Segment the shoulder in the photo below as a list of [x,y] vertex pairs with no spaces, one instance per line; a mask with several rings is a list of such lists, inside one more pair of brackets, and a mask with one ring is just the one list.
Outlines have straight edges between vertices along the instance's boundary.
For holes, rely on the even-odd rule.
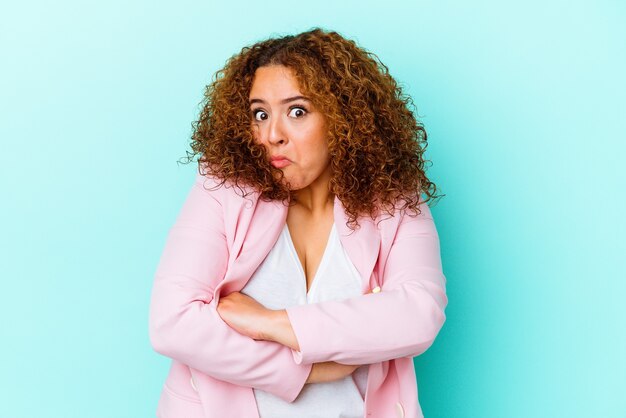
[[417,210],[407,207],[407,201],[404,199],[398,199],[392,211],[382,211],[377,216],[374,222],[375,222],[379,230],[384,234],[389,234],[394,235],[400,227],[401,228],[407,224],[411,224],[417,221],[433,221],[431,210],[420,194]]
[[248,187],[236,185],[229,181],[221,179],[208,172],[200,172],[196,174],[194,187],[201,189],[203,193],[210,197],[223,206],[244,205],[249,206],[255,202],[258,198],[258,193]]

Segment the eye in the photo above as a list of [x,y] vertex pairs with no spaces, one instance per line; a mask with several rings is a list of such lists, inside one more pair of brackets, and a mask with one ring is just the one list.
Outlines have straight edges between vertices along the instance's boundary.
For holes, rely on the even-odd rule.
[[252,114],[254,119],[258,121],[266,120],[268,117],[267,113],[264,111],[260,109],[255,109],[257,110],[252,110]]
[[290,109],[289,116],[292,117],[299,118],[305,115],[307,112],[306,108],[305,108],[301,106],[296,106],[298,107],[293,107]]

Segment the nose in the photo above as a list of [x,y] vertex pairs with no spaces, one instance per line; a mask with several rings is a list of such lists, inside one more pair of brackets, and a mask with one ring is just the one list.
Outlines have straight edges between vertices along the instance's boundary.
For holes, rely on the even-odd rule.
[[287,139],[283,124],[283,123],[280,117],[271,117],[266,126],[267,130],[266,135],[267,142],[272,145],[277,145],[286,143]]

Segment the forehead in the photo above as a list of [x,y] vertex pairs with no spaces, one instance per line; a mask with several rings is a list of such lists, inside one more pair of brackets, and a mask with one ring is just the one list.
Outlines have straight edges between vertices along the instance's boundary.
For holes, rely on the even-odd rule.
[[274,98],[279,99],[301,93],[299,84],[292,69],[281,65],[273,65],[260,67],[256,70],[253,81],[252,87],[250,93],[250,98],[264,98],[269,99]]

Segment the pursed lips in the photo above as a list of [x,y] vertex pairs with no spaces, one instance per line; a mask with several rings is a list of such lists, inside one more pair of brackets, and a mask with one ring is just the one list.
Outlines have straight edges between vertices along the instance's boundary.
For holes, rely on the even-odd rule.
[[283,156],[277,156],[271,158],[271,163],[274,167],[278,168],[282,168],[288,166],[286,165],[292,164],[290,160]]

